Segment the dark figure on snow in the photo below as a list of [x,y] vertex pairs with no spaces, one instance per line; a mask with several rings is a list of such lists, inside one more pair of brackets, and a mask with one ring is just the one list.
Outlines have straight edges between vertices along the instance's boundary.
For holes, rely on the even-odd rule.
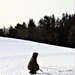
[[39,70],[39,66],[37,62],[37,58],[38,54],[37,52],[34,52],[29,62],[28,67],[28,69],[31,71],[28,73],[32,74],[36,74],[36,70],[37,72]]

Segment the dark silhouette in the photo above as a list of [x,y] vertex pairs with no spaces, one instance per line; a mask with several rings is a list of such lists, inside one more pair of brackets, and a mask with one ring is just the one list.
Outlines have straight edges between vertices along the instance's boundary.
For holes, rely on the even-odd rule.
[[39,66],[37,62],[37,58],[38,54],[37,52],[34,52],[29,62],[28,67],[28,69],[31,71],[28,73],[32,74],[36,74],[36,70],[37,72],[39,70]]

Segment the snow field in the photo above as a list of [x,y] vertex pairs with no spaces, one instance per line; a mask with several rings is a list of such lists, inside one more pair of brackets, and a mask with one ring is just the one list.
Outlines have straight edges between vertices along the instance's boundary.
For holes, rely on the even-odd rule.
[[60,47],[46,44],[38,43],[24,40],[20,40],[16,39],[6,38],[0,37],[0,75],[30,75],[28,70],[27,67],[28,61],[29,61],[31,57],[33,52],[37,52],[39,53],[38,60],[37,58],[38,63],[40,66],[40,68],[46,73],[44,73],[40,71],[37,71],[39,72],[35,75],[75,75],[75,50],[70,48]]

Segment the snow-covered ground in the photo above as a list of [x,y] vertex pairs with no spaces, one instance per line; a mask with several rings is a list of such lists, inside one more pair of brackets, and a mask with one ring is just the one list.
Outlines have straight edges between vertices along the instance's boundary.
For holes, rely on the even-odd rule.
[[39,54],[38,59],[37,59],[41,69],[45,72],[47,73],[43,73],[40,71],[37,72],[39,73],[35,75],[75,75],[74,72],[75,64],[74,66],[75,62],[74,64],[75,59],[74,61],[75,55],[74,57],[75,53],[75,50],[71,48],[60,47],[56,46],[50,45],[39,43],[28,41],[15,39],[7,38],[0,37],[0,75],[30,75],[28,70],[27,67],[28,62],[30,59],[33,52],[38,52]]

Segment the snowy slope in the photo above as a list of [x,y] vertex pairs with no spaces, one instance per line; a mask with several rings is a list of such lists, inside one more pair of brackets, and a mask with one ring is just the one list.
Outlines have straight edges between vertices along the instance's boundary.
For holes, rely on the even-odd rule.
[[0,37],[0,56],[3,56],[10,55],[8,56],[13,55],[29,55],[35,51],[39,52],[41,54],[45,54],[49,55],[52,54],[50,55],[56,54],[54,55],[58,54],[56,55],[61,54],[70,54],[68,53],[72,54],[75,53],[75,50],[73,49],[61,47],[50,45],[39,43],[28,41],[20,40],[16,39],[6,38]]
[[[75,50],[70,48],[61,47],[50,45],[39,43],[28,41],[20,40],[16,39],[6,38],[0,37],[0,75],[29,75],[27,68],[27,65],[32,53],[34,52],[38,52],[39,54],[38,60],[38,64],[39,64],[41,69],[45,72],[49,73],[50,74],[45,74],[39,71],[39,74],[36,75],[73,75],[74,71],[73,72],[74,68],[74,60]],[[41,73],[43,74],[40,74]]]

